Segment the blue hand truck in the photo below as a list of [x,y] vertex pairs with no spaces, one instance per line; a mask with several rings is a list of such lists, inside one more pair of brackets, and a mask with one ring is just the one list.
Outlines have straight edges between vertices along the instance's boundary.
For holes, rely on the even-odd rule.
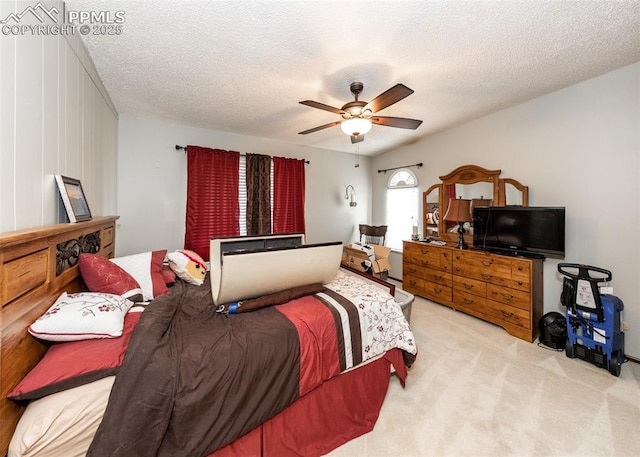
[[624,308],[623,300],[613,295],[600,293],[598,284],[611,281],[612,277],[611,271],[588,265],[569,263],[559,263],[557,269],[564,276],[561,302],[566,308],[567,340],[565,348],[566,356],[570,358],[578,358],[605,369],[615,376],[619,376],[625,358],[624,351],[624,333],[621,329],[621,312]]

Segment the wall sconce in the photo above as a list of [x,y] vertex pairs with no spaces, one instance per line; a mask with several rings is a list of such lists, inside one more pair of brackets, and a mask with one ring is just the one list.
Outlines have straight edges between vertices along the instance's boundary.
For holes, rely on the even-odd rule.
[[346,199],[350,200],[348,204],[352,207],[358,206],[355,198],[355,190],[353,186],[352,185],[348,185],[346,186],[345,197]]

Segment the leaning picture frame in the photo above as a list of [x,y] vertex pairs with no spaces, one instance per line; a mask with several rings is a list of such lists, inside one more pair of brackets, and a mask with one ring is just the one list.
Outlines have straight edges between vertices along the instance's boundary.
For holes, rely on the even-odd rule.
[[84,221],[92,219],[92,217],[80,180],[60,175],[55,175],[57,186],[69,220],[72,223]]

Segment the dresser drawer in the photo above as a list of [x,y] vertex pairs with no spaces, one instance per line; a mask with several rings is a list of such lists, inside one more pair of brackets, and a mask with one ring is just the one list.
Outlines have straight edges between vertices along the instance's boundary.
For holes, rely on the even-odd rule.
[[427,283],[425,282],[423,291],[424,297],[443,304],[451,304],[452,296],[452,288],[435,283]]
[[453,253],[453,259],[452,266],[454,274],[502,285],[510,285],[512,265],[510,259],[485,253],[466,251]]
[[531,262],[527,260],[515,259],[511,259],[512,267],[512,277],[516,278],[526,278],[526,279],[530,278],[531,272]]
[[403,274],[403,284],[402,286],[405,291],[412,293],[421,293],[424,289],[424,280],[416,277],[412,275]]
[[448,273],[441,270],[437,270],[429,268],[423,268],[423,277],[425,282],[431,282],[452,288],[452,274]]
[[407,275],[414,276],[414,277],[424,279],[424,274],[425,268],[423,267],[417,266],[416,264],[405,262],[403,265],[403,275]]
[[445,249],[441,249],[430,247],[425,247],[411,253],[411,258],[413,263],[421,266],[436,269],[447,272],[451,272],[451,255],[449,251]]
[[457,308],[461,308],[473,311],[479,313],[485,314],[485,305],[486,299],[461,290],[453,289],[453,301],[456,307]]
[[531,285],[530,278],[518,277],[513,277],[510,283],[510,287],[520,290],[524,292],[529,293],[531,290]]
[[484,297],[486,296],[486,288],[487,284],[485,282],[461,276],[457,276],[453,275],[453,289],[459,290],[463,292],[470,293],[477,296]]
[[467,265],[464,269],[462,275],[473,279],[504,286],[509,286],[511,283],[510,268],[502,267],[493,269],[486,267],[474,265]]
[[531,296],[529,293],[515,289],[488,284],[487,287],[487,298],[495,301],[526,310],[531,309]]
[[531,329],[531,316],[529,311],[525,310],[487,299],[485,309],[485,313],[490,317],[492,321],[500,320],[524,328]]

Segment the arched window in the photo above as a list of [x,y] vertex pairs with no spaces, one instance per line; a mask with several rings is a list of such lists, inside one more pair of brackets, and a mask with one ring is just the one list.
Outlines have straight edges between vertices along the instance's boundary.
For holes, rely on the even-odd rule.
[[416,176],[411,170],[405,169],[400,169],[395,171],[389,178],[387,185],[387,195],[386,224],[388,227],[386,238],[386,245],[394,249],[401,249],[403,240],[410,239],[413,232],[413,221],[419,221],[418,211],[419,209],[419,201],[418,182]]

